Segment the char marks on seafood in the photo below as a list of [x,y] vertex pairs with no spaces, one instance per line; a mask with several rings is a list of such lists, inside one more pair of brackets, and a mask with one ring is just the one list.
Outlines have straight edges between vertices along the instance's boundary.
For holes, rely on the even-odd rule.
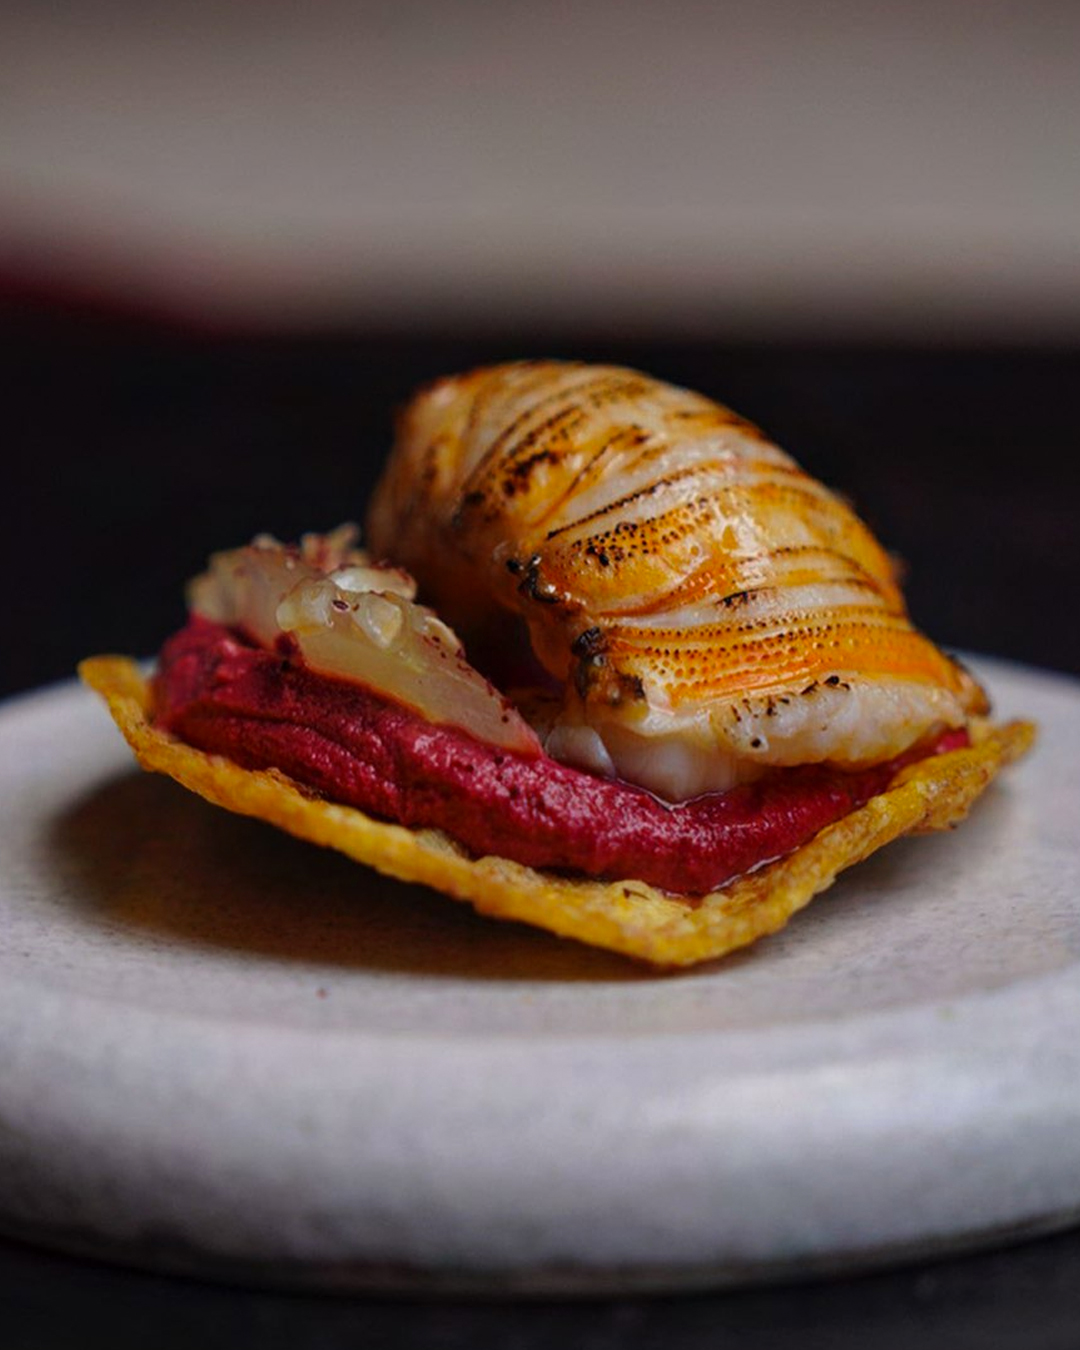
[[771,766],[818,761],[852,768],[887,759],[986,706],[982,692],[968,674],[911,625],[888,555],[847,503],[811,477],[749,422],[707,398],[620,367],[541,361],[508,364],[438,381],[420,394],[403,414],[393,455],[375,495],[367,526],[367,545],[414,574],[423,596],[460,632],[521,616],[538,659],[563,690],[561,701],[533,715],[550,753],[596,771],[623,776],[675,801],[752,778]]

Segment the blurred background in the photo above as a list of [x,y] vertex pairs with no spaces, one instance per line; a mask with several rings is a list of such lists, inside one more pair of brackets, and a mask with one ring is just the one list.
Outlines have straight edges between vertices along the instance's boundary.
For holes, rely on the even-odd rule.
[[183,616],[181,586],[212,551],[267,529],[284,537],[358,517],[389,441],[394,410],[418,382],[477,362],[538,354],[621,361],[699,388],[758,421],[812,471],[848,493],[905,563],[914,616],[944,644],[1068,670],[1080,669],[1077,398],[1080,385],[1080,5],[1045,0],[761,1],[421,2],[152,4],[121,0],[7,4],[0,7],[0,325],[11,450],[5,553],[10,622],[0,653],[0,693],[68,677],[80,655],[106,649],[148,654]]

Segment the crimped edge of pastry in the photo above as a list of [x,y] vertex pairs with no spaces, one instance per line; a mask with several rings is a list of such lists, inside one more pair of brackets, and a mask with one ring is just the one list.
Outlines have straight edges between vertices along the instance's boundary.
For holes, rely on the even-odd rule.
[[1020,758],[1034,742],[1035,725],[1022,719],[998,725],[979,719],[970,726],[972,745],[924,759],[899,771],[887,788],[789,854],[701,897],[678,898],[636,880],[607,881],[559,876],[495,856],[472,857],[443,831],[415,830],[371,818],[356,808],[320,799],[278,770],[251,770],[183,743],[151,724],[151,688],[136,662],[121,656],[94,656],[81,663],[78,674],[101,697],[144,770],[165,774],[217,806],[271,823],[301,839],[336,850],[395,879],[425,885],[470,904],[484,916],[522,922],[662,967],[685,967],[722,956],[778,929],[846,869],[902,835],[949,829],[959,823],[1002,767]]

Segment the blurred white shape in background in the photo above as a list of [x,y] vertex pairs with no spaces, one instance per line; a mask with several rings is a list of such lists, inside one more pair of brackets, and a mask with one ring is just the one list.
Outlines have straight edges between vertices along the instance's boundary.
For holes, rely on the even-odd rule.
[[1003,338],[1080,336],[1080,4],[1003,0],[708,3],[704,0],[523,3],[515,1],[159,4],[100,0],[45,4],[11,0],[0,11],[0,272],[97,288],[101,293],[223,323],[437,325],[561,323],[645,331]]

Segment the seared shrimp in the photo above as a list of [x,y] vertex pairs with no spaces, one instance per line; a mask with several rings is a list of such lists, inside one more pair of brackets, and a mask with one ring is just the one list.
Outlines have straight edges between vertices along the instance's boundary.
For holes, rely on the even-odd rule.
[[710,400],[627,369],[554,362],[503,365],[441,380],[421,393],[405,411],[391,459],[374,497],[367,525],[367,545],[412,572],[428,602],[462,632],[497,610],[522,616],[538,659],[563,690],[560,703],[537,721],[547,749],[557,758],[628,779],[674,801],[754,777],[768,767],[820,761],[851,768],[885,760],[986,708],[985,696],[970,675],[911,625],[888,555],[846,503],[804,472],[752,424]]

